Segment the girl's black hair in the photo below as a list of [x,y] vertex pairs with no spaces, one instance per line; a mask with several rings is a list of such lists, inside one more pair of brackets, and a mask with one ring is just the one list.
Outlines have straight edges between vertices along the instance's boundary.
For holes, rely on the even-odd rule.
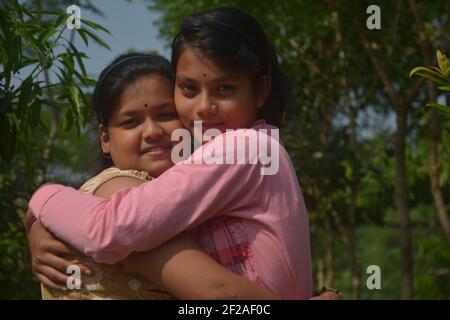
[[172,46],[172,64],[175,71],[183,50],[187,47],[198,50],[209,58],[222,62],[229,66],[250,72],[251,80],[256,91],[263,76],[269,77],[271,85],[269,94],[264,104],[258,111],[258,118],[263,119],[268,123],[279,127],[281,122],[285,107],[290,95],[289,81],[280,68],[275,48],[257,21],[249,15],[237,9],[226,7],[220,7],[194,14],[185,18],[181,26],[181,30],[174,39]]
[[[156,74],[167,78],[173,86],[174,80],[174,76],[172,67],[169,61],[163,57],[156,55],[138,53],[122,54],[114,60],[101,72],[92,97],[92,104],[98,123],[107,126],[116,108],[120,102],[121,95],[127,87],[134,84],[137,80],[144,76],[148,76]],[[110,157],[104,157],[102,152],[102,159],[101,168],[102,170],[113,165],[112,161]]]

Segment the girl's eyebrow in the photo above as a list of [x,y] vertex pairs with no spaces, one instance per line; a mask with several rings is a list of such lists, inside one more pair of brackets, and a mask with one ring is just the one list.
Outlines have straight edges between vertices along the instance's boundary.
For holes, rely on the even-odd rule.
[[[236,80],[240,77],[237,75],[228,74],[226,75],[221,75],[215,78],[209,80],[212,82],[228,81],[232,80]],[[182,76],[177,76],[176,79],[177,81],[182,82],[186,81],[187,82],[196,82],[196,80],[191,78],[190,77],[181,75]]]
[[154,109],[158,111],[164,110],[165,109],[169,107],[174,107],[174,103],[172,102],[165,102],[155,105],[147,105],[149,106],[145,108],[137,107],[135,109],[129,110],[125,112],[122,112],[118,115],[124,116],[133,115],[135,114],[144,112],[148,110],[152,110]]
[[236,80],[239,78],[237,75],[222,75],[224,76],[220,76],[214,79],[211,80],[213,81],[217,81],[217,82],[221,81],[225,81]]
[[195,82],[195,80],[187,76],[177,76],[176,79],[177,81],[184,82]]

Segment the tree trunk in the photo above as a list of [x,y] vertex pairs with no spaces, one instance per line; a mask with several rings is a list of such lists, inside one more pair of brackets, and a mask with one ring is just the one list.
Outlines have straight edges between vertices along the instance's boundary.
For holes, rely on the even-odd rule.
[[334,257],[333,246],[334,242],[329,220],[326,216],[325,221],[325,226],[326,230],[325,241],[326,246],[325,249],[325,255],[326,271],[325,286],[330,287],[332,287],[333,282],[334,278]]
[[356,129],[356,121],[357,111],[349,104],[348,106],[350,110],[349,112],[350,124],[349,144],[351,152],[351,165],[352,169],[351,186],[351,192],[350,203],[348,213],[347,240],[348,260],[352,278],[352,298],[356,300],[360,299],[360,276],[357,263],[355,248],[355,237],[354,237],[356,222],[356,204],[358,183],[357,170],[357,159],[356,154],[357,150]]
[[[357,169],[356,146],[357,148],[356,129],[356,124],[357,110],[352,107],[352,100],[348,93],[345,97],[346,101],[345,103],[348,110],[348,112],[350,131],[348,138],[349,145],[351,153],[350,158],[352,173],[350,184],[351,192],[349,207],[347,212],[348,220],[346,230],[342,230],[345,246],[346,244],[348,255],[348,262],[351,273],[352,287],[352,298],[356,300],[360,299],[360,277],[357,262],[355,248],[355,239],[354,235],[356,226],[356,201],[358,184]],[[339,16],[337,11],[333,11],[331,15],[332,17],[332,24],[335,30],[336,42],[340,48],[342,38],[339,20]],[[344,92],[348,91],[348,87],[347,74],[344,73],[341,78],[341,85]],[[339,61],[339,65],[344,71],[348,66],[345,60],[341,58]]]
[[[433,198],[437,211],[439,220],[443,230],[446,240],[450,246],[450,223],[449,218],[447,214],[443,197],[441,189],[439,185],[439,163],[438,156],[439,132],[439,125],[438,114],[437,110],[433,109],[430,112],[429,138],[430,136],[429,157],[430,181]],[[434,92],[436,92],[436,88],[432,85],[434,88]]]
[[[440,130],[438,114],[437,110],[433,109],[430,112],[429,135],[429,163],[430,185],[431,191],[436,209],[438,214],[439,221],[442,227],[446,239],[449,245],[450,243],[450,222],[446,211],[445,204],[439,183],[440,172],[439,171],[439,160],[438,147],[440,139]],[[424,27],[415,0],[410,0],[410,7],[416,21],[417,28],[419,32],[422,53],[428,66],[433,65],[433,47]],[[437,98],[437,92],[435,84],[431,81],[427,80],[428,95],[430,102],[436,102]]]
[[406,134],[407,114],[414,98],[419,91],[422,81],[418,80],[415,85],[410,91],[405,98],[402,99],[399,93],[395,88],[384,65],[372,49],[363,29],[359,33],[364,48],[367,53],[376,73],[382,82],[385,90],[396,112],[396,123],[397,125],[395,139],[395,186],[394,201],[396,209],[399,215],[400,225],[401,277],[402,299],[413,299],[413,258],[411,229],[408,204],[408,198],[406,178],[406,170],[405,147]]
[[399,215],[400,221],[401,264],[402,299],[413,299],[413,261],[412,244],[411,229],[408,202],[408,194],[406,180],[405,142],[406,138],[407,111],[407,107],[402,104],[396,107],[396,117],[397,129],[395,137],[395,169],[396,173],[395,188],[395,192],[394,196],[395,200],[395,205]]
[[320,257],[318,262],[317,279],[317,288],[320,289],[324,286],[324,268],[323,259],[321,258]]
[[[52,111],[52,115],[49,136],[42,154],[43,164],[44,162],[44,167],[38,170],[35,181],[37,185],[41,185],[45,180],[46,173],[48,165],[51,155],[51,149],[53,145],[55,139],[59,131],[60,125],[60,117],[59,110],[53,107]],[[49,101],[53,101],[53,96],[54,98],[53,92],[50,87],[48,89],[47,97]],[[49,73],[48,70],[44,70],[46,84],[50,85]]]

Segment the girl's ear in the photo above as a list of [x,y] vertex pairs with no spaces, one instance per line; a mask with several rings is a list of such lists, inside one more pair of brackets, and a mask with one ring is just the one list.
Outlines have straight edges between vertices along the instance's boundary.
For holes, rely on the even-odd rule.
[[263,76],[260,81],[258,87],[257,99],[257,103],[256,107],[259,108],[263,106],[269,95],[271,86],[271,80],[269,76]]
[[107,131],[107,127],[103,124],[100,124],[98,128],[99,139],[100,139],[102,151],[105,154],[109,154],[110,152],[110,146],[109,135]]

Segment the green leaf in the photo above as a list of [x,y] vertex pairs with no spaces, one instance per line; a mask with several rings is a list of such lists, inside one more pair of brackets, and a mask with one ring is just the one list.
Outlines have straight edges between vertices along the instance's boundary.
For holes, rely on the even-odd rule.
[[72,110],[68,110],[65,115],[63,122],[63,129],[64,131],[68,131],[72,128],[74,120],[73,114]]
[[8,57],[8,60],[10,68],[13,72],[17,72],[20,68],[20,62],[22,54],[22,47],[21,38],[13,34],[14,35],[6,35],[7,39],[7,44],[6,49]]
[[18,103],[18,119],[21,119],[26,109],[27,105],[33,98],[31,94],[31,90],[33,85],[33,81],[32,77],[28,77],[28,78],[24,80],[20,87],[20,93]]
[[437,59],[440,71],[445,76],[447,76],[450,70],[450,68],[446,56],[443,54],[438,50],[437,51],[436,56],[437,54]]
[[84,78],[85,85],[88,86],[95,86],[97,84],[97,80],[93,78],[85,77],[87,78]]
[[69,41],[70,48],[71,46],[72,51],[76,58],[79,66],[81,70],[84,77],[87,77],[87,75],[85,67],[82,59],[86,57],[87,57],[84,53],[80,53],[74,45],[70,42]]
[[441,79],[435,77],[428,74],[426,74],[418,72],[419,73],[415,73],[415,74],[424,78],[426,78],[436,83],[443,84],[445,85],[446,83]]
[[59,11],[43,10],[35,10],[33,13],[36,15],[51,15],[58,16],[62,13]]
[[10,163],[14,155],[16,145],[16,141],[17,131],[14,121],[10,122],[6,114],[0,113],[0,133],[2,137],[2,142],[0,145],[0,155],[3,161],[8,164]]
[[31,119],[30,124],[29,122],[31,128],[35,128],[39,123],[41,120],[41,110],[42,106],[40,102],[36,99],[34,103],[30,106],[31,110]]
[[78,116],[80,112],[80,98],[79,89],[78,87],[73,85],[69,85],[68,89],[69,99],[71,100],[72,104],[72,109],[75,115]]
[[56,19],[56,20],[54,24],[54,27],[57,28],[62,25],[66,23],[67,17],[67,15],[65,14],[61,15]]
[[65,53],[61,55],[63,64],[66,66],[67,71],[67,75],[70,79],[71,78],[74,71],[74,64],[73,55],[72,55],[68,53]]
[[450,115],[450,106],[438,104],[436,103],[429,103],[425,106],[429,108],[431,107],[439,110],[445,113],[449,113]]
[[438,89],[445,91],[450,91],[450,86],[439,86]]
[[12,4],[13,10],[16,15],[17,13],[17,15],[22,22],[23,20],[23,18],[24,8],[21,7],[17,1],[11,1],[10,4]]
[[39,43],[43,43],[45,42],[52,36],[56,33],[57,29],[53,27],[49,27],[51,28],[46,29],[39,37],[37,41]]
[[37,59],[31,59],[27,57],[23,57],[22,64],[22,68],[24,68],[30,65],[34,64],[39,63],[39,60]]
[[81,19],[81,23],[82,22],[92,28],[96,30],[100,30],[109,34],[111,34],[109,30],[99,24],[93,22],[89,20]]
[[429,68],[423,67],[417,67],[413,69],[412,69],[409,75],[409,77],[413,77],[411,76],[415,74],[419,71],[423,71],[426,72],[431,73],[439,77],[441,77],[443,76],[439,73]]
[[86,34],[85,34],[83,29],[77,29],[77,31],[81,37],[86,46],[87,48],[88,46],[88,38]]
[[105,49],[111,50],[111,49],[107,43],[97,35],[90,31],[86,29],[79,29],[80,34],[84,34],[83,33],[87,34],[90,38],[94,40],[94,42],[95,42],[102,47],[107,48]]
[[82,117],[83,123],[83,127],[86,127],[89,122],[90,124],[90,122],[92,118],[92,112],[91,103],[90,101],[82,91],[81,92],[81,98],[83,102],[84,106],[82,115],[84,116]]
[[37,31],[31,32],[33,31],[28,30],[28,28],[25,28],[21,30],[21,36],[26,40],[28,40],[28,44],[30,45],[33,50],[34,55],[38,56],[39,61],[43,61],[43,55],[45,51],[44,43],[38,42],[34,35]]
[[440,76],[445,76],[445,74],[443,74],[439,68],[435,67],[431,67],[429,68],[435,71],[439,73],[438,74],[442,75]]

